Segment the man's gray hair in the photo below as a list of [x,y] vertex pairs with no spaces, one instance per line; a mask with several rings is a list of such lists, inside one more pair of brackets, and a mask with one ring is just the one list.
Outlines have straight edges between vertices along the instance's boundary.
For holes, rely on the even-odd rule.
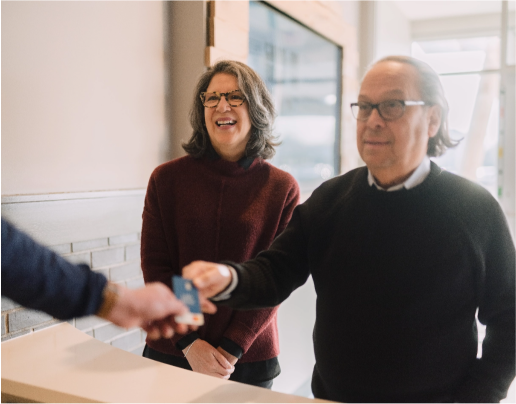
[[192,135],[188,142],[182,145],[184,150],[189,154],[195,157],[200,157],[206,154],[211,145],[205,122],[204,107],[200,98],[200,93],[206,91],[213,77],[217,74],[222,73],[229,74],[237,78],[238,86],[240,90],[244,95],[248,104],[248,111],[251,124],[251,135],[244,152],[247,157],[261,157],[266,160],[273,157],[275,153],[274,147],[279,145],[272,133],[275,116],[275,108],[270,94],[263,81],[255,71],[243,63],[235,61],[224,60],[218,62],[207,70],[200,78],[194,92],[193,104],[190,113],[190,122],[193,129]]
[[431,157],[437,157],[443,154],[449,148],[457,146],[461,140],[451,140],[449,133],[448,119],[449,107],[444,94],[444,90],[438,75],[428,64],[415,58],[407,56],[397,56],[387,56],[373,63],[372,67],[380,63],[390,61],[408,64],[416,68],[419,76],[419,88],[423,101],[430,105],[439,105],[441,110],[441,123],[436,135],[428,139],[427,155]]

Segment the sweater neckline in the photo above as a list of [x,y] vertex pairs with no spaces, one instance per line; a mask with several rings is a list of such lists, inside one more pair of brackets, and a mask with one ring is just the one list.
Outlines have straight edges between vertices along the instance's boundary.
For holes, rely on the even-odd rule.
[[397,200],[401,198],[405,198],[415,196],[420,194],[425,191],[432,185],[442,172],[442,168],[432,161],[431,162],[431,167],[430,172],[425,180],[420,184],[413,188],[409,189],[404,188],[400,190],[390,192],[379,190],[374,185],[370,186],[367,181],[367,170],[365,170],[366,174],[366,178],[363,179],[362,183],[364,187],[368,188],[367,190],[368,194],[374,198],[386,201],[387,200]]
[[231,177],[241,176],[253,172],[260,164],[260,158],[254,158],[244,157],[237,162],[233,162],[222,159],[217,153],[215,156],[211,155],[204,155],[200,160],[207,168],[218,173],[219,174]]

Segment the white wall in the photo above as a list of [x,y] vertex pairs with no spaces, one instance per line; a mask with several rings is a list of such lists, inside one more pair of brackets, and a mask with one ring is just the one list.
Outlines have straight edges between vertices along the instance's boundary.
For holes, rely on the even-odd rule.
[[306,284],[294,291],[288,299],[280,305],[278,316],[278,323],[280,346],[279,362],[282,372],[274,381],[272,390],[276,391],[304,396],[309,396],[311,392],[311,380],[313,368],[315,362],[312,335],[315,322],[316,304],[316,294],[311,276]]
[[165,74],[163,44],[163,2],[2,2],[2,195],[144,188],[152,169],[164,160],[168,146],[167,141],[164,110],[165,88],[164,84]]
[[515,165],[516,147],[516,129],[514,111],[516,110],[515,97],[515,66],[503,68],[501,106],[503,109],[500,119],[500,130],[499,147],[503,152],[503,157],[499,161],[499,170],[498,185],[502,190],[502,194],[500,197],[500,202],[505,212],[515,241],[516,241],[516,169]]
[[388,1],[376,1],[375,14],[375,21],[376,25],[375,34],[375,52],[374,56],[375,60],[388,55],[410,55],[411,49],[411,26],[410,22],[398,8],[394,2]]

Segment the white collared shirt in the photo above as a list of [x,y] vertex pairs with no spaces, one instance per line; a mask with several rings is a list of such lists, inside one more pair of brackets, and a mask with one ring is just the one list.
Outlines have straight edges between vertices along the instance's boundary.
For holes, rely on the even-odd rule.
[[421,163],[406,181],[400,184],[385,189],[378,185],[374,177],[368,168],[368,182],[370,186],[375,185],[378,190],[390,192],[393,191],[397,191],[403,188],[410,189],[415,187],[420,184],[426,179],[429,174],[431,169],[431,165],[429,157],[425,155],[425,156]]

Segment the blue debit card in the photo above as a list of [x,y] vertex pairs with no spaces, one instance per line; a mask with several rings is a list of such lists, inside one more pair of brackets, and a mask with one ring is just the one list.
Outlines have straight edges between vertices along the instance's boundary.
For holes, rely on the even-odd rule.
[[181,300],[188,308],[191,313],[201,313],[198,291],[193,284],[191,280],[186,279],[179,276],[174,275],[172,278],[174,292],[177,298]]

